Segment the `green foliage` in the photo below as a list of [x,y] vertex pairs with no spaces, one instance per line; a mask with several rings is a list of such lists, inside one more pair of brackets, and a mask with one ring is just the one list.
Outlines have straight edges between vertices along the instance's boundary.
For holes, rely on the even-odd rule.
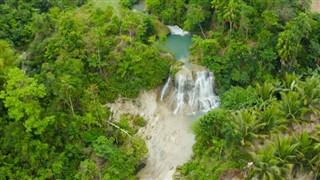
[[281,59],[282,64],[284,65],[288,64],[289,68],[293,68],[294,67],[298,64],[297,59],[298,54],[301,50],[301,40],[308,37],[311,30],[312,29],[311,24],[313,23],[311,18],[305,14],[300,12],[299,16],[288,22],[287,23],[285,27],[285,31],[284,31],[279,34],[277,47],[279,56]]
[[[34,1],[28,2],[16,1],[7,1],[0,4],[1,23],[0,32],[1,38],[11,41],[17,50],[13,50],[10,44],[5,41],[0,40],[0,127],[0,144],[1,148],[0,157],[0,179],[91,179],[98,178],[133,179],[137,169],[147,154],[147,148],[142,138],[135,135],[139,126],[144,126],[147,122],[141,117],[131,117],[124,118],[119,122],[105,123],[111,114],[105,104],[107,100],[113,100],[120,95],[130,97],[137,95],[141,89],[150,89],[162,83],[168,73],[172,59],[161,56],[162,52],[155,42],[149,41],[156,34],[155,23],[151,17],[123,9],[118,9],[121,17],[113,13],[114,8],[97,8],[91,4],[77,8],[87,2],[82,0],[74,1]],[[128,131],[129,136],[121,130]],[[23,54],[18,57],[17,52]]]
[[75,8],[82,5],[86,3],[86,0],[76,0],[70,1],[66,0],[60,1],[40,1],[36,0],[24,2],[25,1],[18,1],[5,1],[0,4],[0,13],[1,17],[0,24],[2,24],[0,28],[0,38],[3,39],[9,40],[14,43],[15,46],[26,48],[27,45],[31,42],[34,37],[34,33],[33,32],[35,28],[33,22],[32,24],[32,19],[34,15],[38,15],[42,12],[47,12],[50,8],[57,7],[64,10],[71,9]]
[[236,86],[232,86],[228,91],[224,92],[221,98],[221,102],[222,102],[221,106],[224,108],[232,110],[237,110],[239,109],[251,107],[256,104],[258,99],[257,95],[255,91],[252,87],[249,87],[246,89]]
[[[298,177],[299,174],[311,174],[309,178],[318,178],[320,167],[313,162],[319,162],[319,152],[318,144],[320,140],[319,135],[314,133],[316,129],[304,124],[309,123],[311,119],[315,120],[316,113],[310,108],[304,107],[310,102],[307,97],[303,95],[305,92],[313,96],[315,105],[317,104],[317,96],[311,94],[318,92],[318,75],[315,71],[312,76],[307,77],[303,80],[295,74],[286,74],[281,85],[279,82],[271,83],[257,84],[256,89],[250,88],[255,97],[256,104],[252,104],[241,108],[240,110],[234,109],[227,110],[223,107],[209,112],[204,116],[198,119],[193,126],[197,141],[193,147],[194,155],[191,161],[185,164],[180,171],[184,177],[201,179],[204,175],[206,179],[217,179],[223,177],[226,173],[239,170],[240,171],[244,170],[249,179],[255,178],[260,179],[282,179]],[[300,132],[303,127],[309,127],[307,131]],[[241,88],[240,92],[245,92],[246,90]],[[247,101],[245,99],[237,103],[246,102]],[[224,101],[222,96],[221,100],[223,105]],[[236,101],[235,98],[229,102]],[[249,165],[251,160],[253,166]],[[240,94],[233,97],[240,97]],[[248,95],[248,99],[253,97]]]
[[113,138],[109,139],[104,136],[101,136],[97,138],[93,144],[93,149],[97,155],[98,156],[105,159],[112,158],[115,154],[116,149],[115,148],[113,144],[114,140]]
[[16,121],[22,121],[22,123],[26,129],[27,132],[33,131],[37,134],[41,134],[46,128],[54,119],[54,116],[42,118],[41,115],[42,108],[39,102],[39,98],[43,98],[45,95],[45,88],[42,84],[38,85],[36,80],[32,78],[27,77],[24,72],[16,68],[12,68],[8,73],[7,82],[5,85],[5,91],[1,91],[0,98],[4,99],[4,104],[8,111],[9,118],[13,119]]
[[3,89],[3,85],[5,82],[5,73],[11,68],[18,65],[19,61],[19,59],[10,45],[10,44],[3,40],[0,40],[0,87],[1,91]]
[[201,141],[210,141],[212,137],[218,137],[223,138],[226,132],[225,132],[227,124],[229,120],[228,113],[226,110],[222,109],[218,109],[210,111],[206,115],[202,117],[198,120],[196,122],[193,126],[193,130],[198,137],[201,138]]
[[254,111],[243,109],[244,110],[239,110],[233,113],[232,116],[231,124],[233,125],[235,134],[237,136],[240,138],[240,144],[243,146],[247,145],[251,145],[252,140],[256,138],[260,137],[259,132],[259,130],[263,124],[261,124],[257,121],[256,120],[256,115]]
[[205,14],[204,16],[203,11],[199,5],[190,4],[188,7],[187,13],[186,20],[184,23],[184,27],[185,29],[191,31],[189,30],[194,30],[198,28],[202,28],[201,25],[204,22],[205,18]]
[[133,5],[139,1],[136,0],[120,0],[120,4],[124,7],[127,8],[131,8],[132,6]]
[[[168,0],[164,1],[152,0],[147,0],[146,3],[146,5],[147,11],[152,13],[161,18],[164,23],[167,24],[175,24],[182,25],[184,21],[185,17],[184,16],[186,12],[185,3],[183,0]],[[172,15],[175,14],[175,16]]]
[[[119,96],[134,97],[143,89],[151,89],[161,84],[166,77],[173,60],[164,55],[154,38],[168,34],[168,29],[155,18],[146,14],[132,12],[120,6],[117,1],[104,2],[93,0],[86,6],[86,0],[39,1],[20,1],[0,1],[0,127],[0,179],[133,179],[137,169],[142,160],[146,158],[147,148],[142,138],[135,135],[139,126],[144,126],[146,122],[143,118],[129,115],[123,116],[119,122],[106,121],[111,114],[105,103],[113,100]],[[319,134],[306,132],[296,133],[306,123],[315,122],[319,113],[319,76],[316,71],[311,77],[306,77],[306,69],[316,67],[319,62],[320,49],[319,42],[320,15],[308,13],[310,0],[281,0],[267,1],[229,0],[197,1],[168,0],[162,1],[146,0],[147,11],[157,16],[167,24],[177,24],[202,35],[205,39],[195,36],[191,54],[192,61],[205,65],[213,71],[218,82],[222,96],[222,109],[214,110],[198,120],[194,126],[197,142],[194,147],[195,154],[192,160],[180,169],[183,175],[191,179],[218,179],[220,175],[231,169],[242,170],[251,159],[254,163],[248,178],[268,179],[295,176],[299,173],[312,173],[315,180],[320,172]],[[281,83],[275,84],[268,83],[274,76],[282,79]],[[129,7],[136,1],[122,0],[122,6]],[[257,144],[263,145],[259,151],[251,147]],[[261,83],[254,90],[251,86],[257,82]],[[295,71],[298,75],[285,73]],[[271,142],[263,144],[266,139]]]
[[174,78],[176,74],[176,73],[180,71],[182,68],[182,66],[185,64],[181,61],[176,61],[171,67],[171,74]]
[[295,134],[291,137],[287,136],[277,136],[274,142],[268,142],[266,145],[259,148],[258,152],[253,152],[251,153],[254,160],[253,165],[253,169],[251,172],[251,177],[256,177],[260,179],[276,178],[287,177],[295,177],[295,174],[302,173],[301,166],[305,170],[313,171],[315,179],[318,175],[318,167],[313,169],[308,159],[313,159],[318,157],[319,152],[315,151],[314,146],[319,142],[318,138],[311,136],[305,131],[300,134]]
[[253,164],[254,164],[253,168],[251,172],[251,177],[253,176],[259,179],[279,179],[283,178],[281,175],[281,167],[280,169],[277,165],[279,161],[278,159],[274,158],[275,149],[271,146],[267,146],[267,147],[260,148],[257,154],[253,153],[252,152]]
[[134,117],[133,121],[134,125],[141,126],[139,127],[144,127],[147,123],[147,121],[142,117]]
[[156,56],[160,53],[157,47],[149,47],[141,43],[135,43],[129,47],[124,49],[121,53],[117,53],[116,57],[117,65],[115,68],[115,72],[112,77],[111,75],[109,87],[119,89],[117,94],[120,94],[129,97],[133,97],[137,95],[141,89],[150,89],[155,86],[161,84],[167,75],[169,67],[173,60],[163,57]]
[[95,179],[99,177],[99,172],[95,164],[94,160],[90,159],[86,159],[86,160],[81,162],[80,165],[80,172],[74,177],[77,179]]

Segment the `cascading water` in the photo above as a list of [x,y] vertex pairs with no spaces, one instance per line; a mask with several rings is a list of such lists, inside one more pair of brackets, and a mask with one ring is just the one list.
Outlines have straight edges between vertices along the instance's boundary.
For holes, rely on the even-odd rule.
[[164,86],[160,96],[160,100],[164,100],[163,99],[168,88],[171,81],[171,77],[170,75],[165,85]]
[[[201,66],[191,64],[186,56],[187,52],[184,52],[181,56],[177,56],[178,60],[183,62],[187,65],[182,66],[180,71],[175,74],[175,77],[171,77],[171,74],[169,78],[161,91],[160,100],[168,100],[170,106],[173,110],[173,114],[182,113],[194,113],[199,111],[206,112],[219,106],[219,97],[215,95],[214,90],[214,78],[213,73],[209,71],[205,68]],[[172,34],[183,38],[187,38],[183,36],[188,36],[191,40],[191,36],[189,32],[183,30],[177,26],[168,26]],[[176,51],[178,47],[174,47],[171,51]],[[169,84],[174,84],[174,87],[169,88]],[[174,52],[176,56],[181,54]],[[167,49],[171,50],[170,48]],[[185,48],[182,49],[185,50]]]
[[171,33],[171,35],[179,35],[181,36],[190,35],[190,32],[186,31],[185,31],[178,26],[176,25],[172,26],[167,26],[169,29]]
[[198,110],[206,112],[214,108],[217,108],[219,104],[219,100],[217,96],[214,93],[214,77],[212,72],[207,71],[203,71],[201,72],[197,72],[196,75],[195,87],[191,90],[190,96],[189,105],[193,107],[196,112]]

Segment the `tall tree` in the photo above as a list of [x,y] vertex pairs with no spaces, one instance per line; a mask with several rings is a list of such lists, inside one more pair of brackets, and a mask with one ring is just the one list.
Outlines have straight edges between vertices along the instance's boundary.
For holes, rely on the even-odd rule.
[[40,134],[44,132],[49,124],[53,122],[54,116],[45,117],[41,114],[43,109],[39,101],[39,99],[43,98],[46,94],[44,85],[38,84],[36,79],[27,77],[23,71],[17,68],[14,68],[9,70],[7,78],[7,82],[5,85],[5,90],[1,91],[0,98],[4,100],[4,104],[8,111],[9,118],[19,122],[25,127],[27,132],[33,132],[36,134]]

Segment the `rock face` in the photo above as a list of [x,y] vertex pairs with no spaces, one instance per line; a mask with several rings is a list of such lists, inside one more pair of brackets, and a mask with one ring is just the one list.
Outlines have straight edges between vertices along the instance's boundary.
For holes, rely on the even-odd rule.
[[201,66],[195,65],[190,65],[188,66],[186,65],[182,66],[182,69],[176,73],[174,79],[173,77],[169,77],[161,92],[160,96],[160,100],[167,102],[175,114],[182,113],[187,114],[194,113],[199,111],[206,112],[219,106],[219,97],[215,95],[214,78],[213,73],[209,71],[205,68]]

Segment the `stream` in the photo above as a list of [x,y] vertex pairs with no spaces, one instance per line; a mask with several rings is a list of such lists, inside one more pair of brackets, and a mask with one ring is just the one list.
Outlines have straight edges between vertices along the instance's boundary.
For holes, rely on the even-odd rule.
[[[147,122],[146,126],[140,129],[138,133],[146,138],[146,144],[149,150],[146,162],[146,166],[138,172],[137,177],[142,180],[148,180],[152,179],[161,180],[173,179],[176,167],[185,163],[192,157],[192,147],[195,142],[195,135],[190,131],[190,126],[195,120],[206,112],[219,106],[219,97],[214,94],[214,78],[213,73],[207,70],[207,68],[193,64],[188,61],[189,53],[189,47],[192,43],[192,38],[191,33],[183,30],[177,26],[166,26],[170,29],[171,33],[167,38],[163,47],[174,54],[177,60],[182,62],[181,69],[174,75],[170,75],[168,79],[162,87],[148,91],[142,91],[139,97],[133,100],[118,99],[115,103],[109,104],[110,109],[113,113],[113,118],[118,119],[120,115],[128,113],[144,117]],[[133,7],[144,7],[141,9],[133,9],[133,11],[142,11],[145,6],[139,5]]]

